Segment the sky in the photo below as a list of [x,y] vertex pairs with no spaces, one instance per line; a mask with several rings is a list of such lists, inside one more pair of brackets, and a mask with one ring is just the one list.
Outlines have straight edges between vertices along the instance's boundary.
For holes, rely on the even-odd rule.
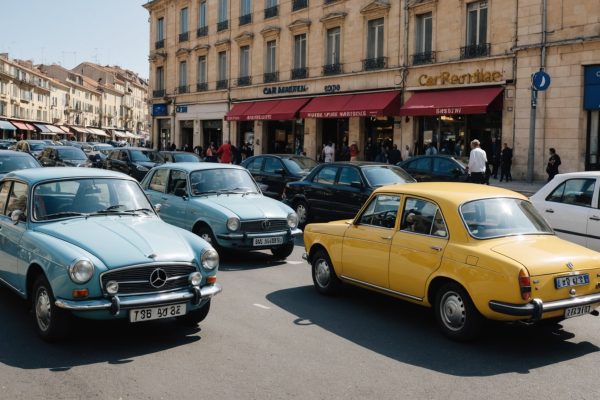
[[0,53],[9,53],[10,59],[20,59],[33,60],[35,64],[43,63],[47,64],[56,63],[70,69],[82,62],[88,61],[104,65],[118,65],[138,73],[143,78],[148,78],[149,72],[148,56],[149,52],[149,34],[148,11],[142,7],[148,0],[0,0],[0,13],[3,17],[0,26]]

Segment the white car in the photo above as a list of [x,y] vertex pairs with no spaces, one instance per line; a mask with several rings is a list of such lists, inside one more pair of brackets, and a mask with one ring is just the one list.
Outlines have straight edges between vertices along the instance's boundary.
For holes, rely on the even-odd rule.
[[599,205],[600,171],[568,173],[557,175],[530,198],[531,202],[544,217],[559,237],[600,252],[600,212]]

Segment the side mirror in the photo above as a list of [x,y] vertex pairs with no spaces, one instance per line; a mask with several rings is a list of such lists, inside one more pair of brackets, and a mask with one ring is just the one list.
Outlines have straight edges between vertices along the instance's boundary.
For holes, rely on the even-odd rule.
[[19,223],[17,222],[24,220],[24,214],[22,210],[16,210],[12,211],[10,216],[12,221],[15,225]]
[[352,187],[356,188],[361,189],[363,188],[363,184],[361,182],[357,181],[353,181],[352,183],[351,181],[351,187]]
[[163,206],[159,203],[157,204],[155,204],[154,207],[157,213],[160,213],[160,211],[162,207]]
[[174,195],[180,197],[185,197],[187,196],[186,189],[184,188],[176,188],[174,191]]

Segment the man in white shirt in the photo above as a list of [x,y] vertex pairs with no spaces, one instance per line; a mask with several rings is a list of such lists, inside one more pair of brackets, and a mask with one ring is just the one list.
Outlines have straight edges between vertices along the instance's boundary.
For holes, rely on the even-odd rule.
[[331,142],[327,142],[329,143],[324,147],[323,152],[323,160],[325,163],[329,163],[334,161],[334,154],[335,154],[333,146]]
[[468,171],[470,176],[469,181],[473,183],[479,183],[484,184],[486,180],[485,175],[487,159],[486,152],[480,148],[480,144],[479,140],[475,139],[470,142],[471,147],[471,151],[469,156]]

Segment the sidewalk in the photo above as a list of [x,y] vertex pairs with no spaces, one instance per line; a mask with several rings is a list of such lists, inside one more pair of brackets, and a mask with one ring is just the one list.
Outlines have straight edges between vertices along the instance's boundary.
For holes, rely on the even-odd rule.
[[525,181],[520,180],[516,180],[508,182],[504,181],[500,182],[500,181],[496,179],[490,178],[490,186],[494,186],[503,188],[515,191],[523,194],[527,196],[530,196],[537,192],[538,190],[546,184],[546,181],[535,181],[530,184]]

